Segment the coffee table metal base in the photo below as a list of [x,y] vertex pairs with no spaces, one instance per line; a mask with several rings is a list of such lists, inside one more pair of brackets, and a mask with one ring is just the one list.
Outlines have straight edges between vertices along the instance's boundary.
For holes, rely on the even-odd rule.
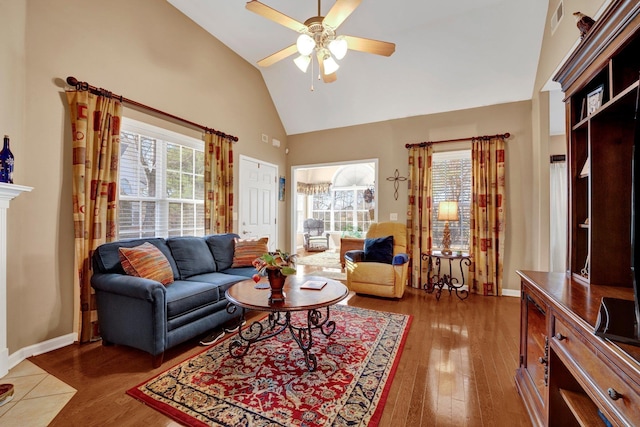
[[[313,345],[313,330],[318,328],[325,337],[331,336],[336,328],[335,321],[329,320],[330,314],[329,305],[323,309],[313,309],[307,310],[307,320],[306,325],[294,325],[291,321],[291,311],[281,312],[275,311],[268,314],[267,328],[259,321],[254,322],[246,328],[240,328],[237,337],[229,343],[229,354],[235,358],[240,358],[247,354],[251,344],[274,337],[288,328],[292,337],[304,354],[305,362],[309,371],[315,371],[317,367],[317,357],[309,351]],[[229,302],[226,310],[231,314],[235,313],[238,307]],[[241,308],[240,322],[244,322],[246,309]]]

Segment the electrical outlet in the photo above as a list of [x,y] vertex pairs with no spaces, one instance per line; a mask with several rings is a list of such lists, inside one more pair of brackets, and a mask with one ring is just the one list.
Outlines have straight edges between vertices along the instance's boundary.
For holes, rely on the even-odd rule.
[[396,213],[390,213],[390,221],[397,221],[398,219],[398,214]]

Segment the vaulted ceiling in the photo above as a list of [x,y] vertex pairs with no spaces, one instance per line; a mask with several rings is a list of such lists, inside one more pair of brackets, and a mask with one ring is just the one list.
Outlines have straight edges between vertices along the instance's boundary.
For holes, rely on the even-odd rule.
[[[526,0],[461,0],[453,1],[431,0],[364,0],[338,29],[336,33],[394,42],[397,50],[390,58],[351,50],[341,62],[336,81],[328,84],[316,79],[318,71],[303,73],[294,65],[292,56],[266,68],[259,68],[288,135],[313,131],[530,99],[532,95],[545,22],[547,2]],[[246,10],[244,0],[167,0],[174,6],[243,58],[257,67],[256,62],[294,43],[297,37],[296,32]],[[265,4],[301,22],[317,14],[317,0],[262,0]],[[321,5],[321,14],[325,16],[335,2],[331,0],[324,0]]]

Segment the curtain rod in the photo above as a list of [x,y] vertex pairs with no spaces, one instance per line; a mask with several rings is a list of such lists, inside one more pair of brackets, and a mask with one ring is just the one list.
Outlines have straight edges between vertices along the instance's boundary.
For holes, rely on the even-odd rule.
[[226,134],[222,132],[188,120],[138,102],[124,97],[121,95],[116,95],[107,90],[90,85],[86,82],[82,82],[71,76],[66,79],[67,84],[74,87],[78,90],[87,90],[94,94],[117,98],[124,103],[156,113],[184,123],[206,132],[215,134],[224,138],[228,138],[235,142],[238,142],[238,137],[232,135]]
[[503,134],[488,135],[480,136],[463,138],[444,140],[434,141],[430,141],[418,143],[410,144],[405,144],[405,148],[420,147],[425,147],[432,144],[442,143],[449,142],[456,142],[467,141],[475,139],[485,139],[498,138],[502,138],[506,139],[510,137],[510,133],[505,133]]

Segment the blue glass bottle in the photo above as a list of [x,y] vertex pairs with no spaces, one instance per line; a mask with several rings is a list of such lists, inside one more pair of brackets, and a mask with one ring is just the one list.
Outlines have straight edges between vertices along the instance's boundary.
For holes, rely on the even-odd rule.
[[9,183],[13,184],[14,157],[10,150],[9,143],[9,136],[5,134],[4,139],[4,143],[2,151],[0,151],[0,182],[5,183]]

